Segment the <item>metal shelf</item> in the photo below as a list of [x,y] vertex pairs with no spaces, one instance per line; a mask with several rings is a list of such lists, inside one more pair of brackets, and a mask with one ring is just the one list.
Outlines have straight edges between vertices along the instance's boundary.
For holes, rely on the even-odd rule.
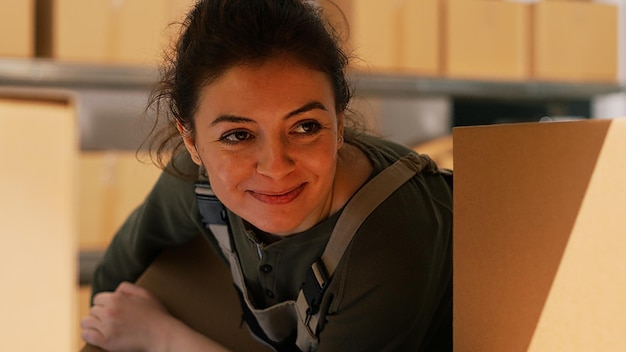
[[137,66],[107,65],[58,62],[53,60],[43,59],[0,59],[0,86],[33,87],[49,87],[71,89],[81,89],[90,88],[99,89],[103,88],[110,89],[150,89],[158,78],[158,71],[153,68]]
[[355,73],[353,78],[359,94],[382,96],[429,95],[443,95],[453,97],[480,98],[527,99],[585,99],[600,95],[622,92],[625,88],[618,84],[604,83],[579,83],[528,81],[497,81],[452,79],[433,77],[427,77],[393,74],[375,74]]
[[[350,77],[358,95],[393,96],[442,95],[454,97],[533,99],[581,99],[624,91],[624,87],[616,83],[570,83],[525,81],[521,82],[498,81],[465,80],[395,74],[351,72]],[[92,88],[123,89],[144,89],[149,90],[158,78],[158,70],[152,67],[67,63],[44,59],[0,59],[0,86],[37,87],[56,87],[74,89]]]

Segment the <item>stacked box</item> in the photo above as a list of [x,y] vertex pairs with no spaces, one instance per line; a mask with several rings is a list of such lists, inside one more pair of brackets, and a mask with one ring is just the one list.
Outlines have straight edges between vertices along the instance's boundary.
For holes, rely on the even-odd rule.
[[618,21],[617,6],[609,4],[580,1],[549,1],[532,4],[533,28],[532,78],[539,80],[548,80],[590,82],[613,82],[617,81],[618,39]]
[[487,0],[445,0],[444,75],[449,78],[497,80],[523,80],[528,79],[530,34],[529,21],[529,5],[524,3]]
[[37,45],[42,56],[67,61],[153,65],[159,62],[163,51],[176,30],[169,30],[168,24],[180,20],[193,1],[189,0],[71,0],[43,0],[38,3],[42,15],[39,19],[40,32]]
[[[406,0],[392,1],[360,0],[340,0],[335,2],[341,12],[326,1],[321,1],[321,5],[333,22],[347,34],[347,51],[355,53],[357,58],[354,62],[355,67],[375,72],[402,72],[429,75],[440,75],[440,66],[441,22],[440,10],[441,0]],[[343,18],[347,19],[348,23],[344,23]]]
[[106,248],[115,233],[134,209],[141,204],[155,183],[161,172],[157,167],[150,163],[147,155],[142,153],[139,157],[132,151],[125,152],[119,151],[82,151],[79,157],[79,234],[79,244],[82,249],[101,249]]
[[27,58],[34,56],[35,46],[35,13],[34,0],[23,0],[15,1],[11,0],[9,1],[0,1],[0,56],[4,57]]

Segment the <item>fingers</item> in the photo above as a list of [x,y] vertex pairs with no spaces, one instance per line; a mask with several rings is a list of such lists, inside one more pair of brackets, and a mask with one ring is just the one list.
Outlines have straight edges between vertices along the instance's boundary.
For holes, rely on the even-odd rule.
[[114,294],[111,292],[103,292],[96,294],[93,299],[93,305],[96,306],[102,306],[106,305],[107,302],[111,300],[111,296]]
[[81,320],[82,331],[81,336],[87,343],[104,348],[106,350],[146,350],[143,347],[152,345],[165,320],[170,319],[166,309],[155,296],[143,288],[128,282],[122,282],[114,292],[102,292],[95,295],[93,301],[93,305],[90,310],[89,315]]
[[143,288],[129,282],[122,282],[117,288],[115,292],[118,292],[124,294],[133,295],[141,297],[153,299],[154,298],[152,294],[150,292]]
[[89,315],[81,319],[80,323],[81,329],[81,337],[86,343],[97,346],[101,346],[105,339],[105,334],[100,330],[101,322],[96,316]]
[[142,316],[145,311],[137,310],[145,306],[145,302],[149,302],[150,293],[144,289],[128,282],[125,282],[120,284],[114,292],[102,292],[95,295],[93,301],[93,305],[89,311],[89,315],[81,319],[80,323],[81,329],[81,338],[88,344],[104,348],[119,344],[132,343],[136,339],[127,337],[135,334],[127,327],[137,325],[132,319],[137,319],[137,316]]

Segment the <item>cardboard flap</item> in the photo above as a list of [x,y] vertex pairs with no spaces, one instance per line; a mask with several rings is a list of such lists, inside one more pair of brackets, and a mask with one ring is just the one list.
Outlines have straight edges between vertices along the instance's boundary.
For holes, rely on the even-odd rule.
[[626,178],[626,163],[623,155],[626,151],[626,119],[514,124],[455,128],[453,132],[455,181],[454,198],[454,345],[462,351],[591,351],[622,351],[626,346],[624,327],[626,307],[617,296],[626,297],[626,284],[623,279],[623,260],[619,260],[626,251],[625,222],[616,215],[616,209],[626,209],[626,188],[618,180]]

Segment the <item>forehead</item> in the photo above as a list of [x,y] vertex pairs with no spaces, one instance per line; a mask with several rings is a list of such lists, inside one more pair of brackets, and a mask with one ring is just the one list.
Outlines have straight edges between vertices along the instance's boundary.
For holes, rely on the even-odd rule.
[[243,64],[235,66],[227,70],[216,80],[201,88],[199,105],[208,104],[219,104],[230,102],[239,105],[258,103],[267,105],[272,103],[305,100],[314,100],[321,101],[334,107],[334,96],[331,82],[325,73],[310,68],[297,61],[283,57],[277,57],[260,63],[252,64]]
[[214,83],[225,80],[234,79],[245,82],[271,83],[279,79],[286,80],[292,80],[294,81],[314,78],[319,81],[320,77],[330,85],[330,80],[324,72],[312,68],[303,62],[286,55],[281,55],[257,62],[243,63],[232,67],[226,70]]

